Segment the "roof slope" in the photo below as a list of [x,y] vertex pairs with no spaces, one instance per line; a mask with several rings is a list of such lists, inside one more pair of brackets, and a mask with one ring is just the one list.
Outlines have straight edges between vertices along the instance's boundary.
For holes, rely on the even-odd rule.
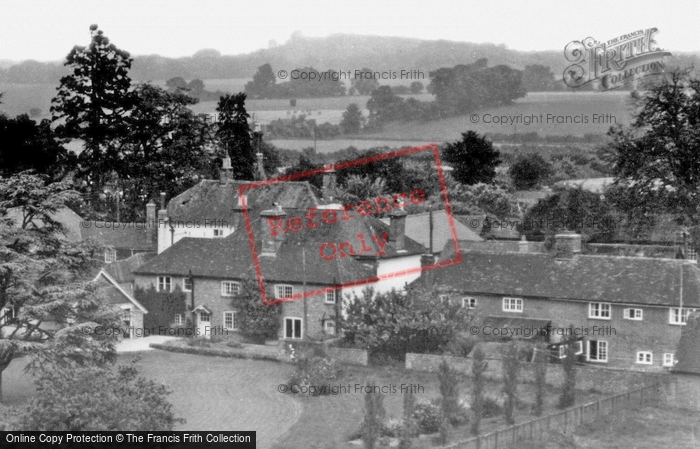
[[154,228],[150,240],[148,234],[147,223],[98,222],[90,222],[91,226],[81,228],[82,239],[92,238],[102,245],[107,247],[111,247],[117,249],[127,249],[139,251],[144,251],[155,250],[157,246],[157,232]]
[[[255,231],[255,245],[263,276],[267,282],[301,282],[305,268],[308,283],[327,285],[367,280],[376,277],[374,262],[381,246],[371,237],[389,233],[389,226],[374,218],[357,216],[353,219],[339,222],[334,225],[323,225],[310,229],[304,227],[301,231],[288,233],[274,257],[262,256],[260,233]],[[255,275],[252,253],[248,233],[241,229],[224,239],[202,239],[184,238],[155,257],[136,270],[136,274],[167,274],[185,276],[191,271],[194,276],[222,278],[240,278],[246,275]],[[358,234],[363,236],[366,247],[370,249],[361,260],[351,257],[340,257],[340,250],[332,260],[325,260],[321,255],[322,246],[329,242],[337,245],[342,242],[349,242],[357,254],[361,251],[362,246]],[[426,250],[413,240],[405,238],[405,251],[399,252],[392,243],[387,243],[384,249],[386,254],[379,258],[390,258],[421,254]],[[252,229],[260,229],[261,222],[259,216],[251,221]],[[292,211],[287,211],[288,216],[302,216]],[[330,248],[325,248],[325,253],[328,258],[331,254]],[[306,266],[301,262],[305,256]]]
[[126,259],[119,260],[105,265],[103,268],[117,283],[131,283],[134,279],[134,271],[146,262],[156,256],[156,252],[141,252],[143,253],[138,253]]
[[671,306],[679,304],[681,271],[683,272],[683,305],[690,307],[700,306],[700,269],[681,260],[677,260],[631,257],[612,257],[577,255],[567,260],[557,260],[548,254],[526,253],[482,253],[462,251],[462,262],[434,271],[433,278],[436,285],[465,292],[583,300],[587,301],[596,300],[615,303],[627,303]]
[[[407,215],[405,231],[406,236],[414,240],[426,248],[430,248],[430,212],[417,214]],[[443,248],[447,242],[451,242],[453,239],[449,218],[445,210],[438,210],[433,212],[433,250],[436,252]],[[482,241],[483,239],[472,230],[456,219],[453,219],[455,229],[458,240],[473,241]],[[388,217],[380,220],[388,225],[390,221]]]

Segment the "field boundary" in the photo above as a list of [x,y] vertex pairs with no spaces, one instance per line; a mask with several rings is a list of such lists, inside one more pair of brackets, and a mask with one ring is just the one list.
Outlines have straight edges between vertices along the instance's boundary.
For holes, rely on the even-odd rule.
[[500,449],[516,447],[517,443],[522,440],[541,441],[547,437],[548,433],[555,430],[565,433],[569,433],[582,424],[593,422],[599,417],[625,410],[640,407],[646,404],[658,402],[661,396],[663,385],[659,382],[577,406],[505,428],[501,430],[482,435],[443,447],[445,449]]

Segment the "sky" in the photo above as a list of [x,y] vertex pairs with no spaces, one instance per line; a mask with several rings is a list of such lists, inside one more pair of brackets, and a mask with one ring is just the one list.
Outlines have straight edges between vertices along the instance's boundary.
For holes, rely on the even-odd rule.
[[518,50],[562,50],[567,43],[591,36],[602,41],[641,29],[657,27],[657,46],[672,52],[700,51],[700,27],[696,24],[700,13],[700,1],[597,0],[589,1],[516,0],[386,1],[379,0],[325,1],[291,0],[274,1],[206,0],[121,0],[117,2],[74,0],[25,0],[3,3],[0,31],[0,59],[51,61],[63,60],[74,45],[86,45],[89,41],[89,26],[95,22],[116,45],[134,55],[157,54],[172,57],[189,56],[201,49],[214,48],[225,54],[242,54],[269,47],[271,40],[283,45],[296,30],[305,36],[320,37],[336,33],[408,37],[499,44]]

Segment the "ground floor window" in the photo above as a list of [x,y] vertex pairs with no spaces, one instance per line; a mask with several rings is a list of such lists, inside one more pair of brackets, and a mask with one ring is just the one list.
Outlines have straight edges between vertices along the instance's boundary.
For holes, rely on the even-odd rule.
[[607,341],[595,340],[588,340],[588,349],[587,358],[589,361],[600,362],[608,362],[608,345]]
[[675,358],[673,353],[664,353],[663,356],[663,366],[668,367],[672,367],[675,363]]
[[174,321],[173,321],[175,325],[181,325],[185,324],[184,315],[182,314],[175,314],[174,317]]
[[652,352],[644,351],[640,351],[636,353],[636,363],[641,364],[649,364],[647,365],[653,364],[653,356]]
[[329,335],[335,335],[336,333],[336,326],[334,321],[330,320],[326,321],[325,320],[324,327],[325,333]]
[[292,339],[302,339],[302,318],[287,317],[285,320],[284,330],[285,332],[285,338]]
[[224,312],[224,328],[230,330],[238,330],[238,320],[237,313],[234,311],[228,311]]

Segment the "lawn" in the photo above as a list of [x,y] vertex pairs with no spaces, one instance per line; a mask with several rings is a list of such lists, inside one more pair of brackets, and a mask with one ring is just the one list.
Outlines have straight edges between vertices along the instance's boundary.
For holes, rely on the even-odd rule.
[[521,449],[556,448],[577,449],[581,448],[614,449],[622,448],[647,449],[665,448],[684,449],[698,448],[700,443],[700,422],[697,411],[686,410],[664,406],[648,406],[640,409],[623,411],[616,415],[605,416],[591,423],[581,426],[572,434],[552,433],[546,442],[533,442],[521,444]]

